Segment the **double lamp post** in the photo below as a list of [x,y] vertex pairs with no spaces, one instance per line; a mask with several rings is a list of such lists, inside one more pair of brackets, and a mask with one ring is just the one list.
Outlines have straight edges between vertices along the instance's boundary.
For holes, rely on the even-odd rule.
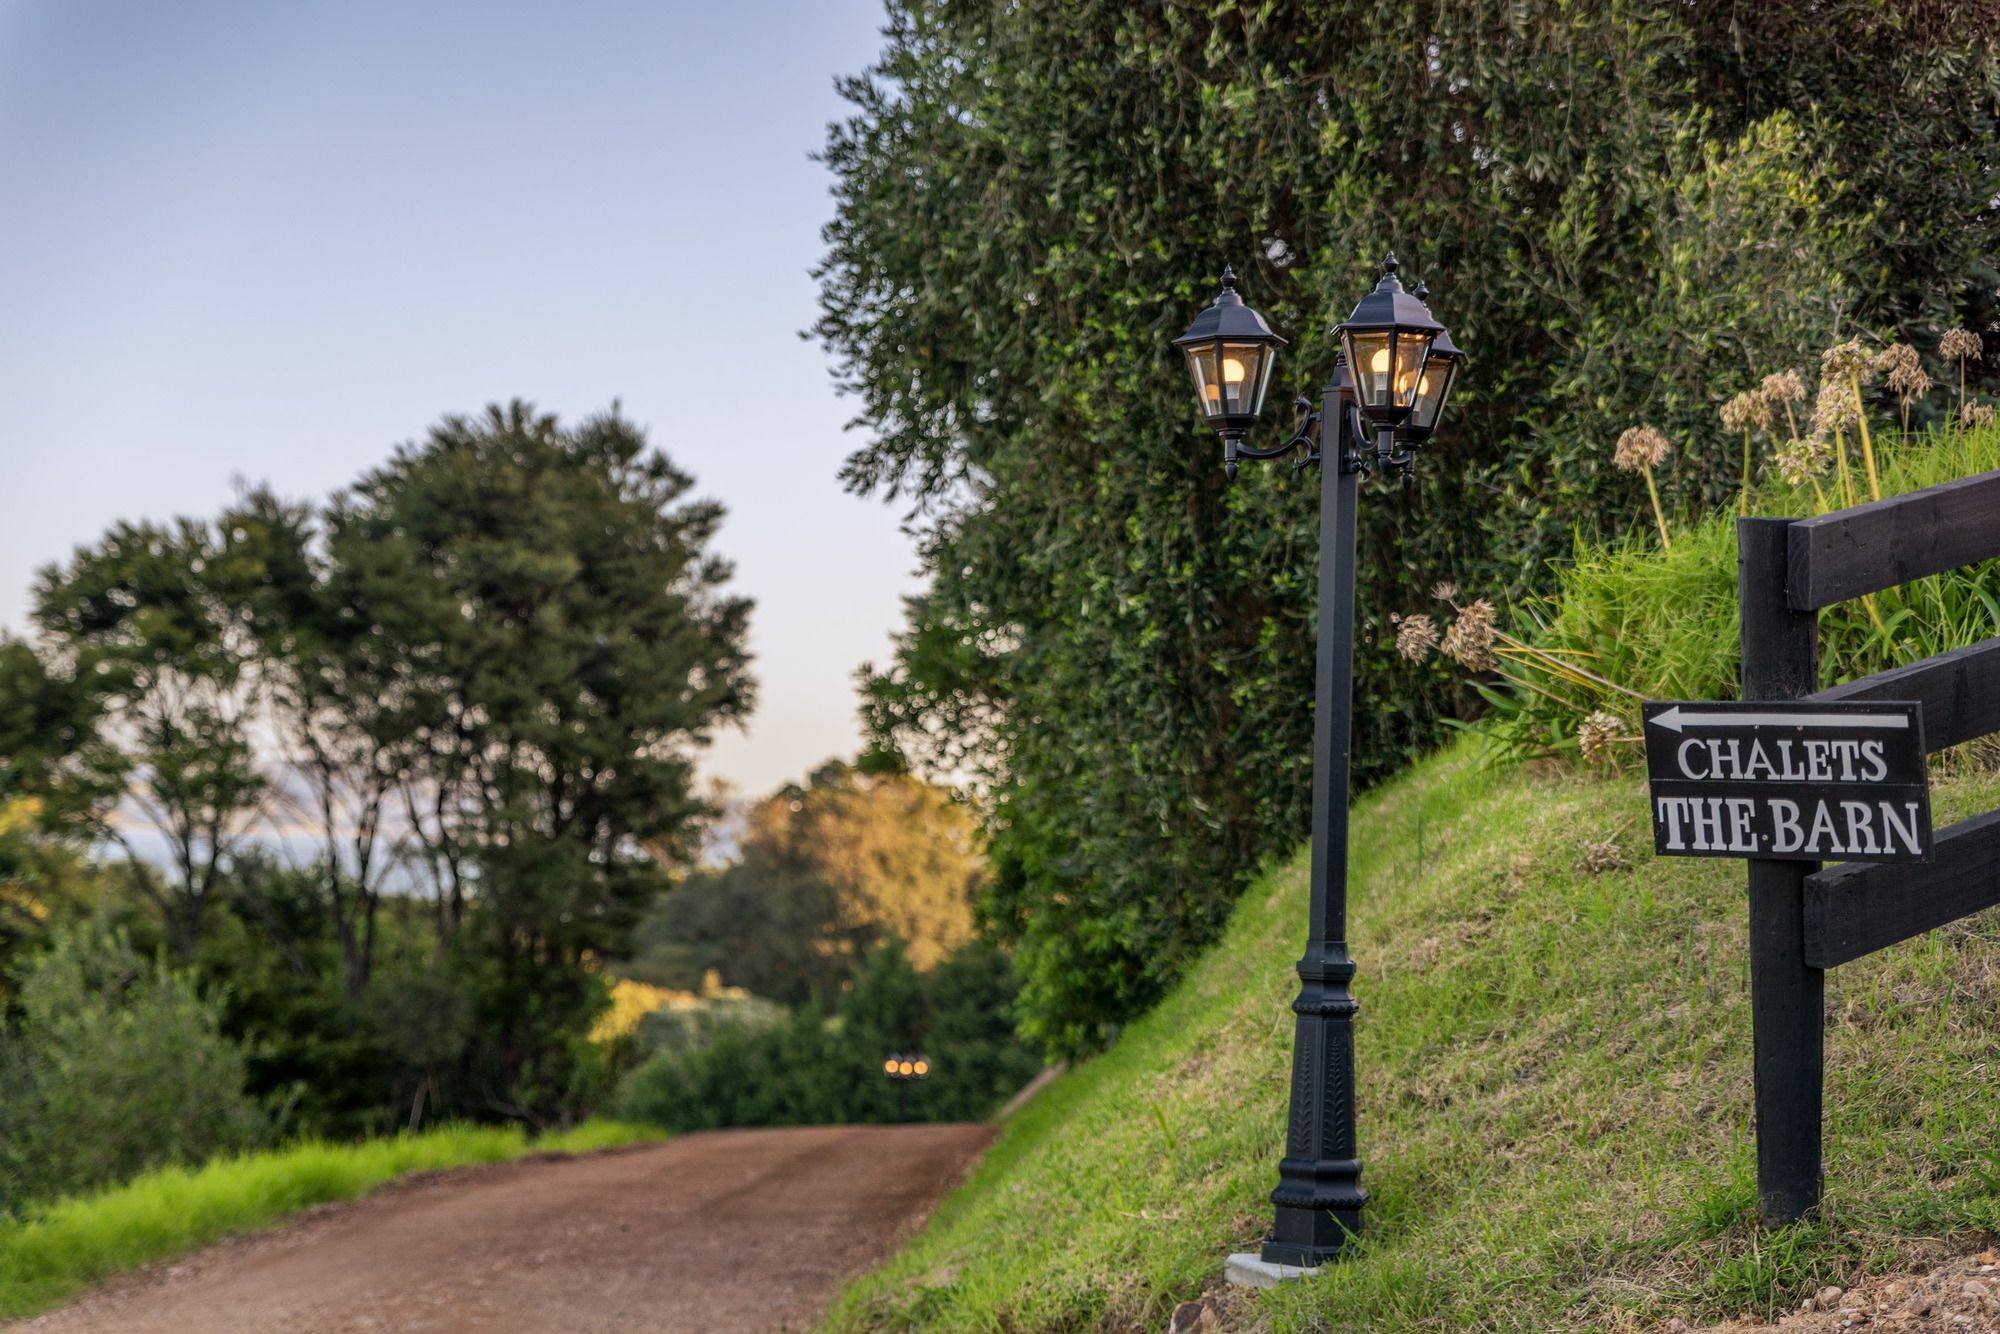
[[1319,609],[1315,698],[1309,939],[1300,962],[1286,1148],[1274,1192],[1275,1224],[1260,1248],[1264,1265],[1309,1269],[1338,1256],[1359,1232],[1365,1201],[1355,1137],[1352,961],[1345,940],[1356,540],[1359,482],[1376,468],[1396,470],[1405,488],[1412,483],[1418,452],[1434,431],[1464,356],[1427,309],[1424,288],[1405,292],[1390,254],[1378,284],[1335,331],[1343,348],[1317,411],[1302,397],[1297,406],[1306,414],[1290,439],[1271,449],[1250,448],[1244,438],[1260,414],[1282,339],[1237,293],[1234,271],[1224,270],[1221,293],[1174,344],[1183,350],[1205,421],[1222,436],[1226,473],[1234,479],[1240,458],[1275,459],[1297,452],[1295,468],[1320,467]]

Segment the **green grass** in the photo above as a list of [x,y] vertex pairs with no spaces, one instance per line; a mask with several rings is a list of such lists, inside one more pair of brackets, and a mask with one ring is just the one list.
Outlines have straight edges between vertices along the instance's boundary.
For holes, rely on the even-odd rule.
[[[1528,599],[1511,608],[1516,635],[1595,675],[1651,699],[1731,699],[1737,691],[1736,517],[1732,510],[1675,528],[1671,552],[1662,552],[1650,530],[1603,547],[1583,547],[1552,573],[1554,593]],[[1826,610],[1821,619],[1822,674],[1828,684],[1967,645],[2000,632],[2000,566],[1987,565],[1938,576],[1880,594],[1870,603],[1851,601]],[[1604,709],[1623,718],[1628,734],[1637,735],[1637,704],[1628,696],[1513,654],[1502,668],[1521,684],[1496,683],[1481,690],[1491,707],[1475,726],[1515,757],[1577,752],[1576,725],[1591,710]],[[1878,458],[1884,495],[1893,495],[2000,468],[2000,428],[1927,435],[1904,447],[1883,434]],[[1753,497],[1754,514],[1799,518],[1820,512],[1811,486],[1790,487],[1774,476]],[[1400,610],[1450,614],[1435,602],[1413,602]],[[1465,589],[1460,603],[1489,590]],[[1459,670],[1440,660],[1436,671]]]
[[[1675,1314],[1689,1320],[1776,1311],[1819,1284],[1920,1262],[1939,1241],[1972,1243],[2000,1229],[1999,926],[1985,914],[1835,971],[1828,979],[1827,1204],[1818,1222],[1770,1234],[1755,1227],[1744,884],[1741,864],[1653,858],[1642,779],[1551,766],[1494,766],[1469,739],[1360,803],[1355,821],[1353,943],[1359,963],[1359,1126],[1370,1202],[1363,1254],[1309,1282],[1231,1302],[1230,1326],[1279,1330],[1640,1330]],[[1173,1304],[1218,1287],[1225,1255],[1256,1245],[1281,1151],[1296,958],[1306,915],[1303,864],[1274,868],[1245,895],[1224,938],[1157,1010],[1128,1029],[1110,1052],[1065,1077],[1008,1124],[993,1150],[907,1249],[849,1287],[829,1319],[833,1329],[1018,1330],[1159,1329]],[[1938,824],[2000,804],[2000,779],[1953,762],[1936,787]],[[1590,844],[1613,847],[1626,867],[1592,873],[1577,864]]]
[[532,1140],[518,1127],[449,1126],[415,1135],[350,1144],[304,1141],[284,1148],[215,1160],[201,1167],[158,1169],[117,1188],[52,1204],[21,1221],[0,1221],[0,1319],[27,1316],[58,1304],[109,1275],[175,1256],[220,1238],[258,1228],[306,1206],[354,1198],[406,1173],[507,1160],[538,1151],[575,1153],[663,1137],[657,1130],[603,1120]]

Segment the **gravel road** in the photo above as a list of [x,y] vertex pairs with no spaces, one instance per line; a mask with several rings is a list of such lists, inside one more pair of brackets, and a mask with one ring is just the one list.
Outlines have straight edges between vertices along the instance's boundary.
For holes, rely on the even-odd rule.
[[575,1158],[545,1158],[444,1173],[392,1185],[360,1201],[313,1210],[279,1230],[224,1244],[105,1285],[63,1309],[9,1328],[42,1332],[109,1331],[160,1334],[368,1331],[773,1331],[807,1326],[822,1311],[843,1278],[878,1259],[919,1222],[990,1140],[993,1128],[979,1124],[720,1131]]

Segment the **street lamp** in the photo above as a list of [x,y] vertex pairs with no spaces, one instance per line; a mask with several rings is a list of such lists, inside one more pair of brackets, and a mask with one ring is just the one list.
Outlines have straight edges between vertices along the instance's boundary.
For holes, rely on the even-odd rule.
[[[1222,293],[1175,344],[1185,351],[1205,418],[1223,437],[1226,473],[1236,476],[1238,458],[1276,459],[1298,450],[1297,470],[1321,462],[1330,448],[1336,467],[1321,467],[1320,607],[1316,669],[1309,934],[1299,973],[1286,1149],[1272,1197],[1276,1219],[1257,1256],[1231,1257],[1232,1274],[1243,1263],[1249,1282],[1289,1276],[1339,1256],[1359,1231],[1365,1199],[1355,1137],[1352,1020],[1358,1008],[1348,987],[1356,971],[1345,941],[1350,737],[1358,484],[1377,465],[1396,468],[1405,488],[1413,482],[1417,450],[1433,433],[1464,357],[1421,297],[1402,288],[1393,254],[1384,259],[1382,278],[1336,330],[1344,349],[1316,412],[1303,397],[1297,403],[1305,415],[1289,440],[1271,449],[1253,449],[1243,442],[1259,411],[1281,340],[1236,292],[1234,273],[1225,270]],[[1228,356],[1242,365],[1236,382],[1256,389],[1230,398]]]
[[885,1058],[883,1066],[884,1073],[898,1085],[898,1122],[907,1121],[908,1090],[911,1083],[927,1078],[931,1071],[931,1063],[926,1055],[892,1054]]

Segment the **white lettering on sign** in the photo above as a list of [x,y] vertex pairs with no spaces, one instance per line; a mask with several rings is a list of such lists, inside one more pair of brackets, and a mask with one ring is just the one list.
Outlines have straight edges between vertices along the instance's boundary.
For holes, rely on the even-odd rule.
[[1736,737],[1688,737],[1680,742],[1674,751],[1680,777],[1694,781],[1748,781],[1881,783],[1889,771],[1883,741],[1875,740],[1779,739],[1768,745],[1764,739]]
[[[1750,855],[1766,852],[1789,855],[1840,859],[1894,853],[1920,855],[1922,820],[1918,801],[1815,800],[1808,811],[1788,798],[1709,797],[1656,797],[1657,820],[1663,830],[1664,850]],[[1769,830],[1760,833],[1756,825],[1760,804],[1768,814]]]

